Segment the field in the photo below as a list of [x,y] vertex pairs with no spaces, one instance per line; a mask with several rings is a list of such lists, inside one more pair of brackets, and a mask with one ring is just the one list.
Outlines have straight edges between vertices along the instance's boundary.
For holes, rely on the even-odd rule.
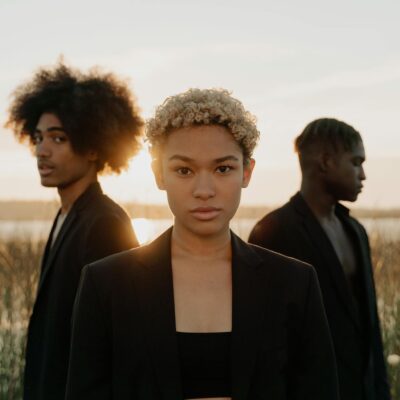
[[[0,400],[14,400],[22,398],[22,377],[24,365],[24,352],[26,337],[26,329],[34,301],[39,271],[40,259],[44,243],[20,239],[7,241],[0,244],[0,384]],[[400,273],[400,238],[393,239],[387,238],[377,233],[371,232],[371,244],[378,301],[378,305],[381,321],[386,359],[390,354],[388,369],[394,400],[400,400],[400,364],[395,355],[400,355],[400,297],[399,293]]]

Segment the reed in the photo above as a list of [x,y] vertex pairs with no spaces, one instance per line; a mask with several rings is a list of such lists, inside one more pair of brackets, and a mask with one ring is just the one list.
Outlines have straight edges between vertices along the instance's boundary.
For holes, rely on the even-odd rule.
[[21,239],[0,244],[0,365],[0,400],[11,400],[22,399],[22,384],[27,326],[34,302],[39,271],[40,260],[44,244],[43,242],[36,242],[26,239]]
[[375,280],[378,303],[378,310],[380,317],[384,346],[384,350],[386,358],[389,378],[391,384],[392,398],[395,400],[400,400],[400,289],[400,240],[388,239],[378,234],[372,234],[370,237]]

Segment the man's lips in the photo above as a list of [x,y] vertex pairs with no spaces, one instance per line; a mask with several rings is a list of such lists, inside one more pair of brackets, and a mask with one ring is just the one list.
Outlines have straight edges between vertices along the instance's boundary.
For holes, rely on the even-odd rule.
[[39,160],[38,165],[38,169],[41,176],[46,176],[52,173],[52,172],[55,168],[53,164],[46,162],[40,162]]
[[206,221],[211,220],[218,216],[220,214],[221,210],[220,208],[212,207],[196,207],[198,208],[191,209],[190,212],[193,217],[199,220]]

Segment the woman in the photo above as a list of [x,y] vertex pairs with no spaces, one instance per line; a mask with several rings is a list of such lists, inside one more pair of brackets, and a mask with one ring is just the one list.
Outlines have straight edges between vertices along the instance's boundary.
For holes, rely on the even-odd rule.
[[174,226],[147,246],[112,256],[87,266],[84,271],[76,301],[67,399],[249,399],[337,399],[336,374],[332,347],[315,272],[309,265],[245,243],[229,230],[229,224],[239,205],[241,190],[249,184],[254,164],[251,156],[259,135],[253,117],[227,91],[191,89],[185,93],[168,98],[157,110],[154,118],[148,122],[147,133],[153,158],[153,169],[158,187],[167,192],[169,205],[174,215]]

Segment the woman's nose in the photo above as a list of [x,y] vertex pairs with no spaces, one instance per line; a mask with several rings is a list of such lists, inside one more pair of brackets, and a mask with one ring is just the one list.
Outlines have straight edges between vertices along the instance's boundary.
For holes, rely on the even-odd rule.
[[211,174],[205,173],[199,173],[195,180],[193,192],[193,196],[197,198],[206,199],[210,198],[215,196],[215,183],[212,176],[209,175]]

